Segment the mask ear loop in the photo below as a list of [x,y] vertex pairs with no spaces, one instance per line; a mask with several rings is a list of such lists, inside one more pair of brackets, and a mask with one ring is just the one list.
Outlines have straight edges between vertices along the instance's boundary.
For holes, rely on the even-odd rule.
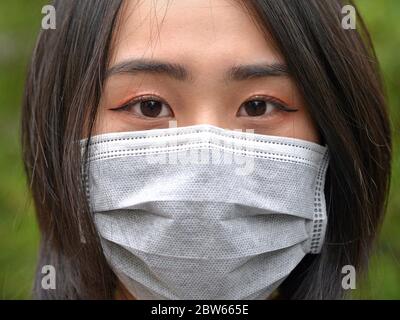
[[316,254],[320,253],[324,240],[328,217],[327,216],[326,200],[325,199],[324,188],[326,177],[326,173],[329,162],[329,152],[328,147],[323,156],[317,175],[316,180],[314,202],[314,207],[312,229],[311,233],[310,248],[310,254]]
[[[88,141],[84,141],[85,146],[82,146],[81,151],[81,157],[82,161],[81,170],[81,178],[82,176],[81,186],[85,194],[86,198],[86,200],[91,211],[90,193],[89,184],[89,165],[90,161],[88,161],[90,149],[89,147],[90,141],[90,139],[86,140]],[[78,226],[80,235],[80,239],[81,243],[85,244],[86,240],[81,226],[81,222],[79,220],[78,222]]]

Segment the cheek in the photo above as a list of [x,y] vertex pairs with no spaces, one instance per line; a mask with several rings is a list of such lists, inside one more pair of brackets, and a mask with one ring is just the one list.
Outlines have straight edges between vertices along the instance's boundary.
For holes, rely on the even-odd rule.
[[285,131],[285,136],[291,137],[295,138],[309,141],[317,143],[320,143],[320,136],[315,123],[309,114],[309,113],[304,110],[299,110],[292,118],[290,122],[286,123],[283,130]]
[[113,122],[107,120],[104,116],[102,110],[103,109],[99,107],[97,111],[97,113],[95,121],[91,130],[90,132],[90,128],[89,118],[88,114],[87,117],[83,126],[82,139],[85,139],[88,138],[90,134],[91,136],[104,133],[111,132],[109,128],[110,126]]
[[294,114],[292,114],[272,123],[261,125],[253,126],[249,126],[248,129],[253,129],[255,126],[255,133],[269,135],[285,137],[295,138],[312,142],[316,143],[320,143],[320,136],[316,126],[312,120],[308,115],[303,112],[298,111]]
[[117,119],[115,115],[107,110],[103,108],[99,108],[93,130],[92,135],[102,134],[103,133],[115,132],[128,131],[126,127],[125,129],[124,123]]
[[321,139],[316,125],[311,117],[304,107],[299,107],[297,112],[289,113],[284,113],[280,119],[271,121],[268,123],[257,125],[255,132],[261,134],[295,138],[312,142],[316,143],[320,143]]
[[290,120],[286,122],[280,128],[276,129],[282,132],[276,134],[279,135],[305,140],[316,143],[321,143],[321,139],[320,134],[318,128],[309,111],[305,101],[297,89],[292,89],[289,101],[298,108],[298,112],[291,114]]

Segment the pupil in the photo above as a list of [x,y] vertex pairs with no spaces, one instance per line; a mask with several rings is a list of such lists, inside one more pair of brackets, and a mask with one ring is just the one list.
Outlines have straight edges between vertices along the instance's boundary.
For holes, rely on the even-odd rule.
[[158,101],[148,100],[150,101],[142,101],[140,105],[140,109],[143,115],[149,117],[156,117],[161,113],[162,107],[162,103],[161,103]]
[[259,116],[264,114],[266,110],[266,105],[265,101],[261,101],[253,100],[255,101],[250,101],[246,103],[245,108],[246,111],[249,116]]

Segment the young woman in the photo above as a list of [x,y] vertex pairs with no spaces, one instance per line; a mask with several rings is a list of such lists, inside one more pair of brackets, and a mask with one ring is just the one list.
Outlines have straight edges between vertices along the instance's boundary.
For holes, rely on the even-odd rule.
[[[342,1],[228,0],[116,1],[55,1],[57,29],[42,30],[32,56],[23,102],[22,135],[24,162],[35,204],[41,233],[41,244],[34,294],[39,299],[245,298],[264,299],[342,299],[346,292],[342,285],[342,267],[351,265],[359,274],[366,271],[370,254],[384,215],[390,177],[391,137],[386,105],[377,63],[367,31],[360,16],[356,20],[356,29],[342,29]],[[121,153],[96,172],[90,172],[87,191],[82,183],[88,176],[83,167],[97,157],[127,146],[120,141],[143,139],[143,143],[157,144],[160,132],[178,136],[184,133],[191,137],[197,132],[223,140],[256,139],[264,150],[262,154],[272,155],[272,146],[289,158],[319,157],[320,171],[302,172],[306,165],[264,157],[266,168],[259,172],[272,179],[247,188],[248,177],[235,180],[226,172],[211,174],[201,181],[206,171],[191,167],[190,172],[183,166],[162,176],[158,167],[143,165],[141,158]],[[228,233],[228,228],[213,228],[209,222],[199,221],[200,231],[191,220],[190,232],[177,228],[178,222],[165,214],[182,210],[188,215],[222,211],[207,205],[225,202],[232,195],[239,199],[237,206],[226,206],[225,214],[256,212],[260,215],[263,198],[256,208],[254,197],[266,188],[265,203],[271,204],[270,194],[281,194],[279,210],[269,208],[277,218],[255,224],[246,220],[237,234]],[[225,253],[220,247],[221,240],[231,244],[230,236],[247,248],[247,233],[255,239],[264,232],[267,243],[279,242],[262,261],[260,253],[228,270],[207,256],[187,267],[182,250],[202,250],[193,235],[206,233],[203,242],[208,254],[217,247],[219,257]],[[320,237],[313,248],[297,256],[293,250],[285,258],[288,248],[295,248],[293,237],[304,231],[304,222],[294,208],[288,215],[285,211],[292,203],[301,206],[309,201],[320,201],[324,222],[306,231]],[[41,267],[52,264],[56,271],[56,290],[47,290],[41,287]],[[175,195],[189,189],[193,192],[193,200],[186,194],[186,202],[171,201],[167,207],[159,194]],[[319,191],[310,199],[303,199],[304,176],[313,184],[320,180]],[[102,205],[131,199],[142,190],[135,205],[106,207]],[[194,201],[205,185],[215,197],[212,201]],[[197,172],[200,183],[195,186],[188,180],[181,180],[180,169],[186,174]],[[253,247],[240,251],[237,244],[234,250],[244,258]],[[253,130],[255,133],[232,133],[232,129]],[[282,235],[291,234],[297,224],[303,229],[284,239]],[[158,218],[149,224],[142,224],[149,216]],[[176,121],[177,128],[168,128],[170,121]],[[98,152],[97,146],[107,146],[107,151]],[[223,188],[216,181],[232,182]],[[283,275],[276,267],[288,266]],[[321,157],[329,151],[329,163]],[[311,221],[319,216],[310,211]],[[145,204],[144,200],[149,194],[154,196]],[[251,287],[253,282],[261,283],[259,288]],[[280,174],[273,173],[278,162]],[[143,247],[133,249],[132,241]],[[177,245],[180,235],[185,241]],[[183,277],[190,286],[184,288]]]

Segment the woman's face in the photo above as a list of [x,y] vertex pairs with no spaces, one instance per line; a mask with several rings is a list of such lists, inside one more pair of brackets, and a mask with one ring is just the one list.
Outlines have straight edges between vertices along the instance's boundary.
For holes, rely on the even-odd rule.
[[245,10],[233,0],[189,0],[181,1],[161,0],[157,1],[128,1],[122,9],[120,24],[116,30],[114,46],[95,127],[94,134],[123,131],[143,130],[168,127],[172,119],[178,127],[198,124],[209,124],[228,129],[252,129],[257,133],[298,138],[319,143],[319,136],[302,97],[288,71],[283,58]]

